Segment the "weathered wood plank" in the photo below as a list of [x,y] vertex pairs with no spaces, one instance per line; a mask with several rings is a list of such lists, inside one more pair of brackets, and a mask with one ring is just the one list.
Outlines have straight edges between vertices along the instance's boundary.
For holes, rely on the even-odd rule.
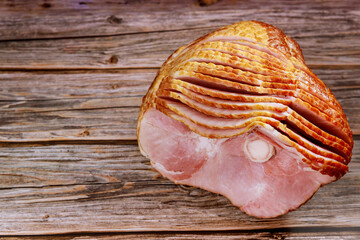
[[339,240],[339,239],[346,240],[358,240],[360,237],[360,231],[344,231],[341,229],[329,231],[315,232],[313,231],[309,232],[299,231],[295,228],[290,228],[287,232],[279,231],[246,232],[233,231],[225,232],[208,232],[186,233],[177,232],[177,233],[162,232],[152,233],[123,233],[93,234],[60,235],[44,236],[32,236],[10,237],[0,237],[0,240],[17,240],[19,239],[30,240],[34,239],[39,240],[79,240],[92,239],[107,240],[126,239],[130,240],[135,239],[145,239],[149,240],[158,239],[172,239],[176,240],[185,239],[205,239],[214,240],[212,239],[221,240],[243,239],[248,240],[248,239],[265,240],[298,240],[311,239],[318,240],[316,239]]
[[[136,122],[141,101],[156,74],[157,69],[143,70],[126,70],[111,72],[41,72],[6,72],[0,74],[0,141],[26,142],[31,141],[87,140],[136,140]],[[360,134],[360,113],[358,104],[360,92],[360,70],[338,69],[332,70],[318,69],[315,73],[331,88],[343,107],[355,134]]]
[[83,139],[90,140],[98,139],[107,140],[136,139],[136,121],[141,101],[156,73],[157,69],[151,70],[146,70],[119,71],[111,73],[96,72],[88,73],[81,72],[73,73],[37,73],[32,72],[4,73],[0,75],[0,137],[1,141],[34,141]]
[[[24,112],[20,113],[8,112],[1,112],[0,117],[2,120],[0,128],[0,141],[5,142],[18,141],[22,142],[31,141],[52,141],[75,140],[136,140],[136,123],[138,115],[139,105],[140,98],[136,98],[137,107],[109,107],[98,109],[81,109],[39,112]],[[123,98],[116,102],[117,105],[134,100]],[[103,100],[96,104],[101,105],[109,104],[109,100]]]
[[360,227],[359,213],[360,209],[360,180],[359,176],[360,166],[360,141],[356,139],[352,163],[350,163],[350,172],[340,180],[320,189],[311,200],[299,209],[284,216],[267,220],[253,218],[242,213],[222,196],[192,187],[178,186],[163,178],[153,170],[147,159],[141,156],[136,145],[68,145],[7,147],[2,145],[0,157],[1,164],[0,173],[0,235],[45,234],[85,232],[131,232],[154,231],[188,231],[241,230],[304,227]]
[[[189,29],[167,32],[155,32],[119,35],[110,37],[93,37],[64,39],[11,41],[0,42],[0,69],[108,69],[131,68],[152,68],[161,66],[168,56],[179,47],[186,44],[207,33],[219,27],[214,26],[197,29]],[[274,20],[274,23],[288,34],[297,40],[302,48],[306,59],[309,66],[339,66],[346,67],[350,66],[358,68],[360,60],[360,43],[359,39],[360,15],[339,25],[339,15],[333,19],[329,18],[327,25],[322,18],[303,18],[303,12],[292,21],[284,20]]]
[[[7,72],[0,72],[0,101],[41,101],[73,99],[99,99],[127,97],[143,97],[154,78],[158,70],[156,67],[155,69],[124,70],[102,71],[61,71]],[[345,71],[345,74],[352,74],[353,71]],[[51,104],[42,103],[46,106],[50,107]],[[350,78],[356,78],[356,74]]]
[[[224,0],[210,6],[202,7],[195,0],[175,1],[177,0],[157,1],[102,1],[98,0],[92,1],[80,1],[66,0],[61,2],[50,0],[45,2],[41,0],[29,1],[23,0],[19,1],[0,1],[0,40],[42,38],[52,38],[94,36],[155,31],[169,31],[183,29],[189,29],[201,27],[215,27],[243,20],[256,20],[268,22],[272,24],[288,25],[299,24],[314,30],[320,28],[324,30],[327,26],[333,30],[334,24],[345,26],[341,31],[357,30],[359,28],[353,28],[353,16],[358,14],[359,4],[358,0],[344,1],[336,1],[332,0],[320,1],[276,1],[257,0],[253,1],[238,1]],[[311,24],[315,19],[318,23]],[[169,12],[173,13],[169,18]]]

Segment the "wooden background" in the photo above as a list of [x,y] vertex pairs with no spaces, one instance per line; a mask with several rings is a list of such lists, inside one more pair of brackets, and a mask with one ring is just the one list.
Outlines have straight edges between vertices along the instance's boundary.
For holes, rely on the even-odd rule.
[[[360,19],[360,1],[319,0],[271,1],[265,0],[221,1],[209,6],[202,6],[196,0],[176,1],[77,0],[47,1],[4,1],[0,1],[0,236],[15,239],[26,234],[26,239],[226,239],[360,239]],[[303,50],[306,62],[334,93],[346,112],[354,134],[355,144],[349,173],[339,181],[321,188],[309,202],[296,211],[274,219],[262,220],[247,216],[231,205],[226,198],[192,187],[178,186],[163,178],[151,168],[147,159],[140,155],[136,139],[136,121],[140,104],[160,65],[177,48],[219,27],[243,20],[257,20],[273,24],[298,41]]]

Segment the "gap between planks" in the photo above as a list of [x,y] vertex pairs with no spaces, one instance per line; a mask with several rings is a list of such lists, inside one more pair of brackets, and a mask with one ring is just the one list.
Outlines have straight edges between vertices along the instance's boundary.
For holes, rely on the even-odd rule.
[[[208,25],[203,27],[190,27],[186,28],[170,29],[159,30],[147,31],[123,33],[109,34],[88,35],[74,36],[62,36],[58,37],[40,38],[31,38],[11,39],[0,39],[0,43],[5,42],[12,42],[33,41],[39,41],[56,40],[77,39],[97,38],[108,37],[116,37],[128,35],[150,34],[173,32],[178,32],[190,30],[205,30],[209,29]],[[353,34],[357,33],[351,32],[350,31],[349,35]]]
[[[161,66],[151,66],[121,67],[98,68],[94,67],[83,67],[63,68],[59,67],[53,68],[31,67],[4,67],[0,66],[0,73],[19,72],[36,72],[40,73],[44,72],[53,73],[76,72],[86,71],[87,72],[106,73],[110,73],[118,71],[122,71],[131,70],[135,71],[140,70],[159,70]],[[312,70],[316,69],[343,70],[360,69],[360,64],[355,63],[349,64],[320,64],[311,63],[305,65]]]
[[[354,236],[352,237],[360,236],[360,227],[293,227],[289,228],[284,227],[284,228],[261,229],[249,230],[200,230],[196,231],[192,230],[176,231],[167,230],[163,231],[143,231],[123,232],[113,231],[99,232],[87,231],[69,232],[50,234],[40,234],[18,235],[14,234],[4,235],[0,235],[0,240],[10,237],[14,237],[24,239],[55,239],[53,240],[62,239],[77,239],[81,237],[101,239],[127,239],[127,237],[133,238],[145,236],[149,239],[155,239],[167,237],[174,237],[174,239],[180,239],[187,238],[191,236],[195,238],[226,239],[229,237],[234,237],[228,239],[238,239],[237,237],[241,237],[240,239],[247,239],[253,237],[260,240],[265,239],[284,239],[289,236],[306,237],[304,236],[319,237],[323,237],[323,233],[329,237],[334,236],[336,240],[340,236]],[[357,238],[349,238],[353,240]],[[218,238],[212,238],[214,237],[220,237]]]
[[65,145],[137,145],[137,138],[133,138],[135,139],[123,140],[65,140],[61,141],[55,140],[31,141],[27,142],[10,142],[0,141],[0,148],[5,147],[31,147],[44,146]]

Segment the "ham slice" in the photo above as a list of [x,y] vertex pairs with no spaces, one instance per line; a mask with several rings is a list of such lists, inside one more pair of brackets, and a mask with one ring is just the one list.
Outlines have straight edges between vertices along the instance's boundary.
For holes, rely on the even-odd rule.
[[[237,112],[232,110],[268,110],[282,112],[282,116],[277,115],[278,119],[284,120],[284,114],[286,117],[287,123],[291,126],[296,128],[304,134],[311,138],[325,143],[336,152],[344,156],[347,160],[351,160],[347,157],[352,153],[349,150],[349,146],[347,143],[340,139],[330,135],[313,125],[308,121],[294,111],[290,107],[286,107],[284,104],[268,102],[266,103],[261,102],[253,103],[243,102],[224,100],[198,94],[179,86],[175,85],[172,87],[181,93],[164,90],[158,95],[178,100],[200,111],[201,112],[208,111],[210,115],[217,113],[220,114],[228,113],[233,115]],[[269,111],[262,111],[264,116],[268,115]],[[239,113],[246,113],[246,111],[238,112]],[[247,96],[249,100],[252,96]],[[225,108],[230,110],[220,110]],[[217,109],[211,107],[217,107]]]
[[150,159],[152,166],[163,175],[177,184],[184,184],[202,188],[212,192],[222,194],[241,210],[249,215],[261,218],[272,218],[296,209],[313,196],[319,187],[339,179],[347,173],[353,146],[352,134],[344,112],[329,89],[307,68],[300,48],[296,42],[275,27],[261,22],[251,21],[237,23],[217,30],[175,51],[163,65],[143,100],[138,119],[138,142],[141,153]]

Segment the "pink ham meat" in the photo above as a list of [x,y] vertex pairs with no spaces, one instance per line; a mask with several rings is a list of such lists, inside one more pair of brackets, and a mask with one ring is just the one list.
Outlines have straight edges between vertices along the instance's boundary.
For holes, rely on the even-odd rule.
[[312,197],[319,187],[339,179],[347,172],[353,146],[352,134],[344,112],[329,89],[306,66],[300,48],[297,43],[278,29],[265,23],[251,21],[237,23],[217,30],[175,51],[162,66],[143,101],[138,120],[138,140],[141,153],[151,160],[152,166],[163,175],[177,184],[184,184],[198,187],[226,196],[233,204],[249,215],[261,218],[272,218],[296,209]]

